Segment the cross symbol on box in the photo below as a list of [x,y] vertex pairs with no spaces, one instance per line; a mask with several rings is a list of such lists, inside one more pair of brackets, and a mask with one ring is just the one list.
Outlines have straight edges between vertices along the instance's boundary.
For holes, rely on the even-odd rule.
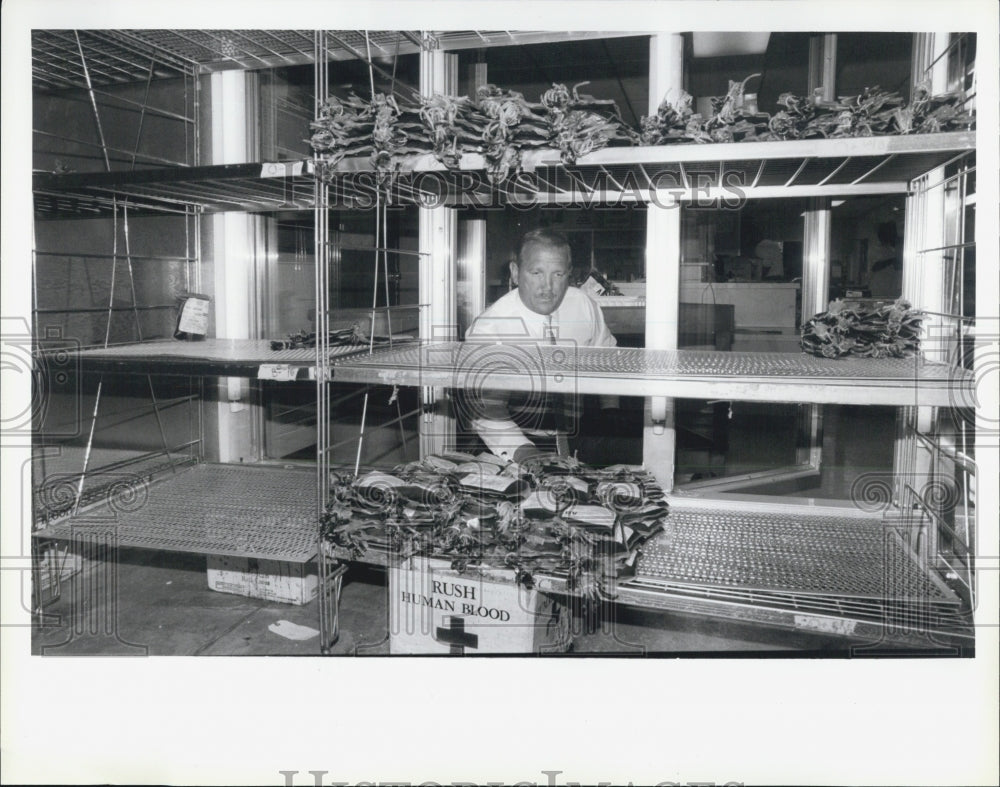
[[445,616],[442,621],[447,625],[437,627],[434,639],[442,643],[450,645],[449,655],[463,655],[466,647],[473,648],[478,648],[478,636],[465,631],[464,617],[459,616]]

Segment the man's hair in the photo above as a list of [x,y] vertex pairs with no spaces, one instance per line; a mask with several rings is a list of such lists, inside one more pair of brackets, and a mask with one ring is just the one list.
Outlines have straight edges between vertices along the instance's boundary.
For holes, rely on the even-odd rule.
[[528,232],[524,234],[519,245],[517,261],[521,264],[527,246],[536,245],[543,246],[564,252],[568,265],[572,266],[570,244],[566,235],[561,231],[549,228],[540,228]]

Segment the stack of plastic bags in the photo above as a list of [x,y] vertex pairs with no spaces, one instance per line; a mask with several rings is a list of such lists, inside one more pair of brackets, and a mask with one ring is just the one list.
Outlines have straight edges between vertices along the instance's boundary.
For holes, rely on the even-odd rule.
[[566,576],[572,587],[595,593],[607,587],[609,581],[630,574],[644,542],[661,529],[668,510],[661,487],[645,469],[622,465],[596,470],[567,457],[545,454],[518,465],[487,454],[447,453],[393,468],[392,472],[372,471],[356,477],[334,473],[330,497],[323,523],[323,538],[355,559],[363,559],[370,549],[384,551],[392,560],[418,554],[449,559],[456,570],[479,567],[514,569],[520,582],[530,585],[537,573]]

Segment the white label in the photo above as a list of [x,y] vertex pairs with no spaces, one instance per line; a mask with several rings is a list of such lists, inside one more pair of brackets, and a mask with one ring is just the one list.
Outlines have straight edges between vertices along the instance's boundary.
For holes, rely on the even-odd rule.
[[522,501],[522,509],[540,509],[554,512],[557,510],[556,499],[551,493],[544,491],[533,491]]
[[430,455],[425,458],[425,462],[435,468],[440,470],[449,471],[455,470],[456,466],[456,463],[435,455]]
[[204,298],[188,297],[183,304],[178,325],[178,331],[199,335],[206,335],[207,329],[210,300]]
[[471,473],[461,478],[460,483],[464,486],[490,490],[500,492],[506,492],[517,483],[517,479],[504,476],[487,476],[477,473]]
[[845,635],[849,635],[854,633],[856,626],[856,621],[797,614],[794,617],[794,623],[799,628],[813,630],[821,632]]
[[370,486],[394,487],[406,485],[406,482],[396,477],[377,471],[373,471],[357,479],[357,485],[362,488]]
[[275,177],[292,177],[301,175],[303,170],[303,161],[298,161],[294,162],[267,162],[261,165],[261,178]]
[[614,526],[616,517],[614,512],[602,506],[588,505],[574,505],[566,509],[562,515],[564,519],[572,519],[587,524],[602,526],[609,528]]
[[497,465],[479,462],[466,462],[461,464],[456,468],[456,472],[460,473],[473,474],[480,473],[488,476],[497,475],[502,469]]
[[259,366],[257,378],[262,379],[276,381],[294,381],[298,372],[287,364],[263,364]]

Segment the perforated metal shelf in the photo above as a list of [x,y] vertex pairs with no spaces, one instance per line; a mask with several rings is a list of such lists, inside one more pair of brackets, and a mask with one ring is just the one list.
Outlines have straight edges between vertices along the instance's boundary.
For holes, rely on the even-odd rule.
[[636,571],[640,577],[686,584],[775,593],[815,594],[835,597],[897,602],[957,601],[948,588],[921,570],[892,529],[883,525],[879,519],[841,516],[830,514],[742,512],[712,508],[672,508],[663,531],[644,546]]
[[315,557],[318,526],[316,510],[316,471],[273,467],[221,465],[197,465],[151,485],[138,480],[111,489],[106,501],[79,514],[33,532],[34,538],[107,542],[126,547],[303,562]]
[[[269,340],[233,339],[206,339],[201,341],[166,340],[81,350],[73,354],[73,359],[83,371],[122,373],[150,373],[184,375],[218,375],[259,377],[262,366],[288,366],[288,374],[267,379],[308,379],[315,366],[315,350],[311,348],[280,350],[271,350]],[[367,352],[367,345],[330,347],[330,357],[335,359],[362,352]]]
[[337,381],[460,388],[468,390],[499,389],[542,394],[610,394],[688,398],[722,398],[731,400],[842,404],[963,406],[972,400],[973,379],[969,371],[919,359],[825,359],[801,353],[760,353],[681,350],[661,351],[644,349],[452,342],[382,350],[369,357],[346,358],[334,364],[334,377]]
[[[879,643],[928,647],[944,637],[960,642],[968,640],[971,631],[957,595],[933,573],[920,567],[895,530],[876,516],[832,508],[782,504],[762,510],[726,502],[671,498],[664,531],[642,547],[634,577],[622,578],[606,590],[617,603],[635,607],[682,612]],[[541,591],[570,594],[574,592],[565,575],[535,575],[534,582]],[[391,566],[394,555],[386,549],[370,548],[358,562]],[[328,555],[336,560],[353,561],[348,551],[323,544]]]

